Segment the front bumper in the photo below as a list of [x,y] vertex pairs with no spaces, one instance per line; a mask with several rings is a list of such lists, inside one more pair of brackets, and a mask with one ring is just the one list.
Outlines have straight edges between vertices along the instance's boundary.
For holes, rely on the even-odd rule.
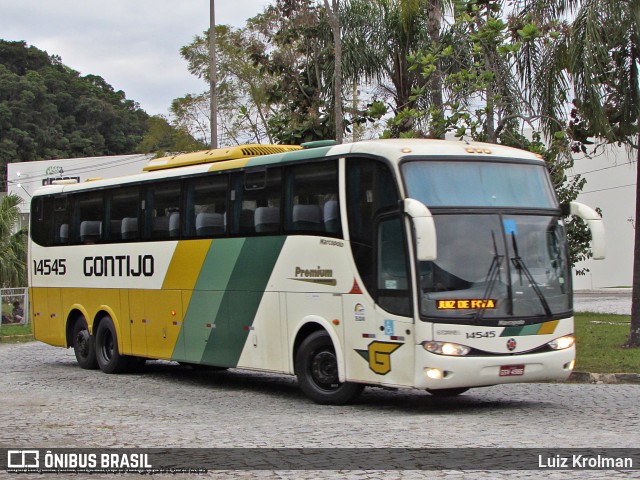
[[[507,383],[531,382],[555,380],[565,380],[571,374],[575,358],[575,346],[563,350],[539,353],[515,355],[473,356],[449,356],[439,355],[428,352],[420,345],[416,345],[415,356],[416,362],[414,388],[425,389],[441,389],[486,386]],[[428,369],[436,369],[443,373],[441,378],[432,378],[427,375]]]

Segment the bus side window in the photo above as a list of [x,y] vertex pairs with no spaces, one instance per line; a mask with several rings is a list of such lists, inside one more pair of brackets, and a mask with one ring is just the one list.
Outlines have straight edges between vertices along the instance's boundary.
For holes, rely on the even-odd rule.
[[50,246],[52,243],[52,239],[55,240],[56,236],[52,235],[54,232],[54,226],[53,203],[50,196],[49,198],[38,197],[32,201],[31,208],[31,222],[30,233],[33,241],[42,246]]
[[103,240],[104,199],[102,192],[91,192],[77,195],[76,202],[77,207],[75,213],[77,217],[74,222],[72,232],[74,240],[78,240],[82,243],[96,243]]
[[135,240],[139,238],[138,222],[140,201],[139,198],[139,187],[135,186],[129,186],[116,189],[111,193],[109,212],[108,239],[112,241],[131,240]]
[[[178,238],[180,234],[179,222],[180,206],[180,182],[174,181],[155,184],[148,187],[144,211],[144,225],[143,236],[146,239],[161,240],[168,240],[174,238]],[[172,216],[174,229],[171,234]]]
[[70,205],[71,203],[66,195],[54,197],[53,202],[53,212],[54,244],[59,245],[65,245],[69,243],[70,239],[70,226],[71,222]]
[[388,312],[405,316],[411,316],[411,304],[409,290],[409,268],[407,258],[406,245],[401,215],[384,216],[378,224],[377,235],[376,261],[377,267],[376,298],[377,303]]
[[232,191],[233,211],[233,224],[232,233],[240,235],[263,234],[279,234],[281,230],[281,192],[282,168],[271,168],[266,170],[247,171],[243,174],[236,175]]
[[373,267],[374,258],[373,251],[374,235],[373,228],[375,217],[383,210],[397,206],[399,197],[393,176],[388,166],[381,162],[370,159],[347,158],[347,206],[350,238],[352,251],[358,270],[366,288],[371,292],[374,290]]
[[287,232],[295,233],[322,234],[340,236],[342,232],[340,218],[338,195],[338,174],[337,161],[326,162],[292,166],[288,168],[288,180],[286,194],[286,221],[285,225]]
[[[190,238],[225,236],[227,229],[227,202],[228,176],[224,174],[217,174],[197,178],[186,182],[185,237]],[[176,221],[175,214],[171,218]]]

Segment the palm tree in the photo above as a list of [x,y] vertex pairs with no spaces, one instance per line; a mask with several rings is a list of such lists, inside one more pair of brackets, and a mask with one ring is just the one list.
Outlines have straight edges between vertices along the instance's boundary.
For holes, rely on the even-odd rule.
[[[418,72],[412,72],[409,56],[433,42],[439,43],[444,9],[452,4],[452,0],[349,0],[341,10],[341,19],[344,30],[343,45],[344,73],[345,79],[372,82],[377,82],[379,92],[391,97],[395,114],[406,108],[412,108],[416,102],[412,97],[412,90],[424,81]],[[432,102],[439,107],[442,103],[442,93],[441,76],[435,74],[430,80],[429,90],[434,92]],[[410,130],[412,125],[402,126],[401,131]]]
[[23,201],[18,195],[6,195],[0,202],[0,286],[3,288],[9,288],[22,287],[26,286],[26,260],[27,256],[26,239],[26,230],[20,230],[14,234],[19,218],[19,212],[18,205]]
[[[555,43],[542,71],[538,97],[549,119],[546,129],[554,131],[554,118],[561,114],[564,107],[563,102],[569,100],[564,92],[567,86],[573,85],[575,111],[586,121],[588,133],[609,143],[622,143],[629,148],[630,154],[634,149],[640,162],[640,88],[639,79],[640,51],[640,0],[554,0],[546,2],[538,2],[537,6],[542,5],[541,13],[553,17],[560,18],[564,15],[574,16],[564,36]],[[627,346],[640,348],[640,236],[636,233],[634,249],[634,259],[631,328]],[[640,168],[638,168],[636,196],[636,218],[640,218]]]

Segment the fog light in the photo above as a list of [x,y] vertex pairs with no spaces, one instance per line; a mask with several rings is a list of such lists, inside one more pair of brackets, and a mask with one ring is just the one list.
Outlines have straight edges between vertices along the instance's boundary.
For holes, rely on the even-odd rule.
[[434,368],[428,368],[428,367],[424,369],[424,371],[425,375],[431,379],[435,380],[439,380],[443,378],[443,373],[440,369]]
[[570,362],[564,365],[564,369],[566,370],[570,370],[572,371],[574,369],[576,361],[575,362],[575,359]]
[[573,346],[575,342],[575,337],[572,335],[568,335],[556,339],[548,343],[549,347],[554,350],[561,350],[569,348]]
[[424,349],[432,353],[443,355],[454,356],[463,356],[468,354],[471,350],[471,348],[466,346],[454,343],[446,342],[430,341],[432,342],[423,342],[422,345]]

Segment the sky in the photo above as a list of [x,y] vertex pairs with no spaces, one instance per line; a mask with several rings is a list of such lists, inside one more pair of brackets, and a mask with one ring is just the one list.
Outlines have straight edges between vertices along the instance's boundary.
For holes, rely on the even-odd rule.
[[[84,75],[90,74],[102,76],[116,90],[124,91],[127,98],[139,103],[141,108],[151,115],[161,114],[167,115],[172,100],[188,93],[201,93],[208,88],[207,84],[189,73],[186,61],[179,55],[179,49],[209,27],[209,0],[0,0],[0,39],[14,41],[21,40],[52,55],[60,56],[64,64]],[[242,27],[247,19],[263,11],[270,0],[216,0],[216,23]]]

